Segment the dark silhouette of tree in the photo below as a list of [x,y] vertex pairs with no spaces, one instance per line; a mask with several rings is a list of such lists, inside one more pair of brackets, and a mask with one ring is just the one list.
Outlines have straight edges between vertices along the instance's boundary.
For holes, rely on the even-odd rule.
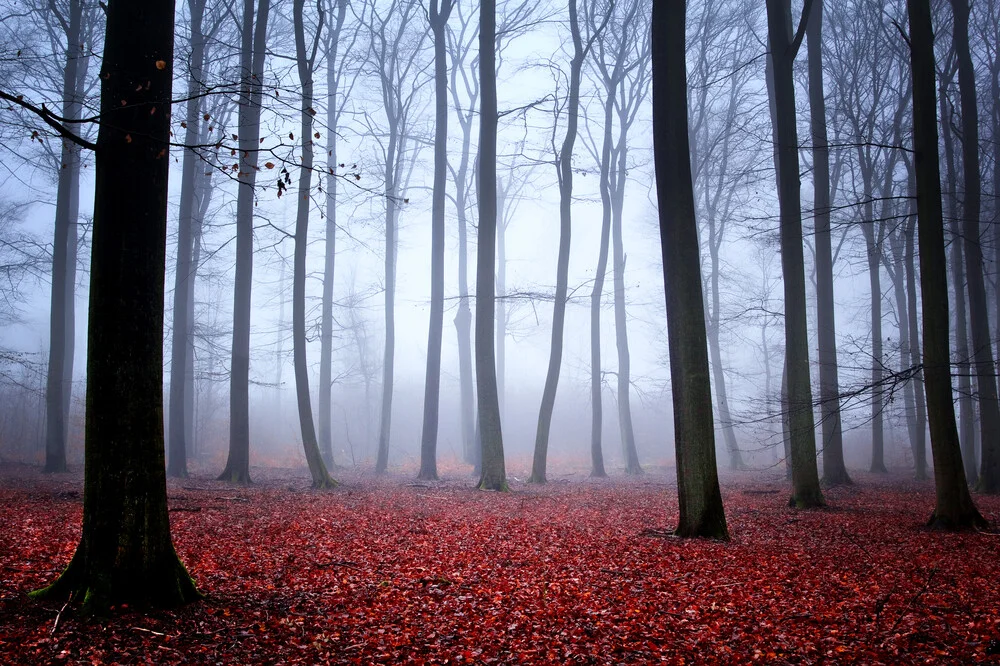
[[962,230],[973,350],[972,358],[974,366],[980,420],[981,462],[979,478],[975,488],[981,492],[1000,493],[1000,405],[998,401],[995,367],[992,355],[980,225],[981,205],[981,178],[979,149],[979,118],[974,67],[969,46],[969,0],[951,0],[953,15],[953,42],[957,58],[962,120],[962,156],[964,183],[963,220]]
[[936,506],[928,524],[934,528],[951,530],[986,527],[986,522],[975,507],[968,489],[963,468],[954,411],[949,363],[948,298],[944,244],[944,229],[941,199],[935,91],[934,41],[929,0],[907,0],[911,70],[913,93],[913,128],[917,200],[921,290],[923,307],[923,350],[927,403],[936,490]]
[[109,0],[101,77],[101,104],[96,153],[96,179],[87,360],[88,382],[83,522],[80,543],[68,567],[54,584],[32,594],[39,599],[75,597],[81,599],[86,612],[103,613],[113,604],[173,606],[197,599],[199,594],[172,546],[167,508],[163,427],[163,319],[168,175],[174,8],[172,1],[154,0],[138,3]]
[[823,471],[823,481],[830,485],[852,484],[844,462],[842,427],[840,409],[832,247],[830,224],[830,170],[822,54],[823,0],[813,0],[814,3],[807,27],[807,45],[812,145],[817,293],[818,356],[819,360]]
[[795,96],[792,73],[794,59],[802,40],[813,0],[806,0],[798,29],[792,36],[789,0],[766,0],[769,41],[773,74],[774,133],[780,216],[782,271],[784,282],[784,303],[788,410],[791,451],[792,487],[791,504],[803,509],[824,504],[817,467],[808,346],[797,130],[795,120]]
[[687,85],[685,58],[685,0],[660,1],[652,3],[652,86],[654,155],[664,280],[674,416],[675,442],[680,517],[676,535],[684,537],[707,537],[728,539],[728,532],[717,475],[712,403],[708,356],[688,134]]

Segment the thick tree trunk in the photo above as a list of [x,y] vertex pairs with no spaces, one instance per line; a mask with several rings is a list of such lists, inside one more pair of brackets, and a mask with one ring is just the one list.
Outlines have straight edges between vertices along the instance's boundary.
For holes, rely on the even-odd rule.
[[[824,504],[817,467],[808,346],[798,150],[794,87],[792,73],[794,57],[797,46],[790,37],[791,31],[788,0],[767,0],[768,33],[772,60],[775,115],[777,122],[773,129],[776,143],[782,267],[783,278],[789,424],[792,464],[792,488],[791,504],[801,508],[820,506]],[[804,12],[809,12],[811,1],[807,0]]]
[[478,427],[481,446],[481,473],[479,489],[503,491],[507,489],[504,454],[497,388],[494,345],[496,229],[497,225],[496,182],[497,106],[496,81],[496,0],[482,0],[480,4],[479,68],[481,90],[480,105],[479,178],[479,215],[477,263],[475,345],[476,378],[478,402]]
[[910,53],[913,88],[913,129],[915,158],[921,288],[923,308],[923,338],[925,381],[936,489],[936,506],[929,522],[931,526],[944,529],[985,528],[987,524],[973,504],[963,469],[954,412],[950,374],[948,320],[948,296],[941,201],[934,74],[933,34],[929,0],[907,0],[911,47]]
[[958,70],[962,116],[964,189],[963,232],[973,354],[980,419],[981,465],[979,478],[976,487],[979,491],[993,494],[1000,493],[1000,414],[990,332],[980,228],[981,184],[979,149],[979,122],[974,67],[969,48],[969,0],[951,0],[954,19],[953,41],[958,59]]
[[815,0],[807,29],[807,48],[809,79],[809,95],[812,143],[817,295],[817,320],[823,474],[823,481],[828,485],[852,484],[844,462],[843,441],[840,408],[832,248],[830,224],[830,182],[826,111],[823,78],[822,45],[823,0]]
[[717,475],[711,389],[699,257],[699,249],[691,171],[687,116],[685,49],[685,3],[681,0],[654,3],[652,11],[652,71],[654,156],[665,290],[674,418],[679,510],[678,536],[728,539],[728,532]]
[[[75,346],[75,283],[78,239],[76,229],[79,207],[80,146],[64,138],[61,148],[60,166],[57,185],[53,248],[49,351],[45,399],[46,403],[46,453],[44,473],[67,472],[66,456]],[[67,10],[66,33],[66,63],[63,70],[63,116],[71,122],[80,118],[83,80],[87,70],[81,37],[83,14],[83,0],[70,0]],[[77,128],[71,124],[70,131],[76,132]]]
[[227,464],[219,479],[242,485],[250,484],[249,461],[249,386],[250,328],[253,248],[253,230],[255,187],[258,158],[263,71],[266,48],[266,37],[270,0],[260,0],[254,17],[254,0],[244,0],[241,64],[242,77],[238,117],[240,162],[236,217],[236,254],[232,351],[230,369],[230,443]]
[[175,606],[200,597],[173,547],[170,534],[164,464],[163,409],[163,321],[169,129],[172,72],[174,7],[171,1],[128,2],[109,0],[103,61],[100,123],[98,132],[88,340],[88,381],[83,521],[80,543],[67,569],[52,586],[34,593],[35,598],[82,598],[85,612],[104,613],[114,604]]
[[584,51],[577,18],[577,0],[569,0],[569,22],[574,49],[570,67],[569,90],[567,106],[567,129],[557,162],[559,177],[560,207],[560,228],[550,356],[542,397],[536,434],[532,470],[528,482],[545,483],[547,458],[550,430],[561,366],[568,285],[568,275],[572,225],[571,218],[573,183],[572,158],[576,139],[579,110],[580,81],[584,56]]
[[[179,207],[177,252],[175,268],[170,370],[170,392],[168,422],[168,459],[167,474],[171,477],[187,477],[187,444],[185,418],[187,402],[187,372],[191,343],[189,339],[192,291],[189,287],[193,280],[193,228],[195,212],[196,169],[200,160],[194,149],[185,149],[182,161],[181,194]],[[189,0],[191,56],[188,65],[189,72],[187,89],[185,146],[197,145],[200,134],[200,97],[202,89],[205,54],[205,39],[202,28],[206,0]]]
[[431,296],[421,449],[421,462],[418,478],[426,480],[437,480],[436,454],[439,413],[442,338],[443,334],[445,235],[445,207],[447,156],[447,136],[448,122],[447,61],[445,27],[453,4],[452,0],[442,0],[440,7],[437,0],[430,0],[430,23],[434,41],[435,124],[434,167],[432,202]]
[[318,22],[311,53],[306,42],[303,12],[305,0],[293,0],[293,15],[297,68],[301,87],[300,132],[302,151],[297,190],[297,206],[294,239],[293,280],[293,359],[298,413],[304,452],[314,488],[332,488],[338,484],[330,477],[320,451],[313,418],[306,353],[305,290],[309,216],[311,201],[310,193],[314,158],[313,151],[313,75],[316,53],[323,24],[322,19]]

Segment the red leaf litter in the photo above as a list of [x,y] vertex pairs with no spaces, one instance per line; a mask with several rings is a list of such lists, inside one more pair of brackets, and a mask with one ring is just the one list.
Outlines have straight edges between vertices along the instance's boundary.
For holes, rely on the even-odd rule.
[[[0,663],[165,664],[347,663],[464,664],[829,664],[947,664],[1000,663],[1000,535],[993,533],[944,534],[922,529],[933,505],[933,485],[857,475],[858,486],[828,490],[829,510],[799,511],[787,507],[785,482],[773,475],[743,474],[725,478],[724,497],[733,541],[679,540],[665,536],[678,517],[675,487],[670,475],[606,481],[562,481],[541,487],[514,482],[509,494],[476,492],[471,478],[457,473],[443,483],[420,484],[405,476],[378,479],[345,472],[336,491],[313,492],[302,477],[273,476],[246,490],[201,478],[170,483],[171,520],[177,550],[208,599],[173,611],[115,608],[109,620],[85,620],[73,606],[28,600],[25,593],[51,582],[70,558],[78,538],[82,498],[79,478],[14,477],[7,469],[0,478]],[[993,522],[1000,513],[1000,498],[976,496],[980,510]]]

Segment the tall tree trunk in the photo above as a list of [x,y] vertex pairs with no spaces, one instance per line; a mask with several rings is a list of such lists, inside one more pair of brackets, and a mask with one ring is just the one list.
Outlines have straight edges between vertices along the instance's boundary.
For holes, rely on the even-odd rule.
[[981,190],[979,148],[979,122],[974,67],[969,48],[969,0],[951,0],[954,18],[953,41],[958,59],[958,72],[962,115],[964,187],[963,232],[970,319],[981,432],[981,468],[976,490],[993,494],[1000,493],[1000,409],[990,335],[989,316],[986,293],[980,223]]
[[[808,347],[798,151],[794,87],[792,74],[794,58],[801,40],[802,28],[792,38],[788,0],[767,0],[768,33],[772,59],[775,114],[778,121],[773,129],[776,142],[782,267],[783,278],[788,400],[792,466],[792,488],[791,504],[801,508],[821,506],[824,502],[820,486],[817,466]],[[806,0],[802,20],[807,22],[812,0]]]
[[314,158],[313,151],[314,134],[313,127],[313,79],[314,65],[323,26],[322,10],[319,15],[311,51],[306,42],[303,12],[305,0],[293,0],[293,24],[295,36],[296,60],[301,89],[300,130],[302,149],[297,190],[297,206],[294,239],[293,280],[293,357],[298,413],[304,452],[314,488],[332,488],[338,484],[330,477],[320,451],[313,418],[306,353],[305,290],[309,216],[311,200],[310,193]]
[[[874,220],[874,208],[872,204],[873,192],[871,185],[871,173],[865,180],[864,208],[866,219],[863,223],[863,231],[866,243],[870,296],[872,353],[871,366],[871,406],[872,456],[870,473],[888,473],[884,461],[883,380],[882,303],[880,266],[881,258],[882,224]],[[879,228],[877,240],[875,228],[877,224]]]
[[478,402],[478,427],[481,446],[481,472],[479,488],[486,490],[507,490],[507,485],[496,376],[494,341],[496,228],[497,224],[496,183],[497,105],[496,80],[496,0],[482,0],[480,4],[479,71],[481,90],[480,107],[479,176],[479,215],[477,263],[475,345],[476,378]]
[[618,155],[619,159],[617,167],[612,176],[615,181],[615,190],[612,200],[612,244],[616,345],[618,365],[617,388],[618,416],[621,440],[625,462],[625,473],[631,475],[637,475],[643,472],[639,459],[635,440],[630,401],[631,381],[629,344],[628,339],[624,280],[626,261],[624,251],[622,230],[627,151],[624,140],[624,136],[620,136]]
[[612,220],[612,200],[610,176],[612,158],[613,124],[613,113],[615,102],[615,87],[605,85],[606,98],[604,102],[604,132],[599,166],[600,172],[600,181],[599,186],[602,205],[602,220],[599,250],[590,307],[590,355],[592,420],[591,425],[591,477],[606,478],[602,445],[603,413],[603,388],[601,358],[601,311],[608,260]]
[[977,479],[977,472],[973,426],[975,416],[972,392],[970,353],[968,345],[968,325],[963,254],[962,233],[960,221],[961,209],[958,202],[956,167],[954,152],[954,136],[951,129],[953,118],[946,97],[947,85],[943,82],[941,88],[940,106],[942,117],[942,129],[946,169],[948,225],[952,240],[949,245],[952,282],[955,296],[954,311],[955,322],[957,379],[959,414],[959,438],[967,480],[973,485]]
[[[57,189],[53,248],[49,351],[45,399],[46,403],[46,457],[43,471],[49,473],[67,471],[66,454],[73,373],[75,342],[75,283],[78,239],[76,229],[79,207],[80,146],[68,139],[62,139]],[[81,38],[83,15],[83,0],[69,0],[64,25],[66,29],[66,61],[63,71],[63,115],[70,124],[81,117],[83,77],[88,69]],[[76,133],[76,126],[71,124],[70,131]]]
[[[907,311],[909,322],[909,367],[921,368],[920,330],[917,311],[918,307],[917,294],[917,269],[915,253],[915,241],[917,222],[917,199],[915,172],[912,162],[907,162],[909,174],[910,215],[905,228],[906,239],[905,248],[905,257],[907,292]],[[915,436],[913,444],[915,467],[915,477],[919,480],[927,479],[926,450],[927,412],[925,401],[925,391],[922,368],[914,374]]]
[[933,528],[958,529],[988,526],[973,503],[964,474],[952,399],[950,371],[948,321],[948,296],[941,201],[934,74],[933,34],[929,0],[907,0],[910,35],[910,54],[913,89],[913,129],[916,175],[921,290],[923,307],[923,338],[925,381],[936,489],[936,506],[929,523]]
[[431,291],[431,308],[429,325],[423,420],[421,443],[421,463],[418,478],[428,480],[437,479],[436,455],[438,430],[444,299],[445,220],[444,216],[446,187],[448,118],[447,63],[445,28],[453,4],[452,0],[443,0],[439,7],[438,0],[430,0],[430,24],[434,41],[435,122],[434,169],[432,204]]
[[319,446],[327,468],[336,468],[333,450],[332,421],[332,411],[333,309],[336,259],[337,199],[339,179],[342,175],[338,162],[337,145],[340,109],[339,42],[346,16],[347,0],[334,0],[336,15],[331,24],[326,55],[327,101],[326,125],[327,143],[327,162],[325,212],[325,254],[321,316],[321,343],[319,401],[319,423],[318,428]]
[[507,191],[498,178],[497,197],[497,228],[496,313],[496,320],[495,324],[496,332],[496,363],[498,400],[501,422],[503,424],[505,409],[506,347],[507,325],[506,280],[506,234],[507,220],[506,215]]
[[71,562],[54,584],[33,594],[40,599],[81,598],[86,612],[105,613],[112,604],[174,606],[199,598],[195,586],[175,552],[170,535],[164,462],[163,404],[163,321],[169,131],[172,74],[174,5],[169,1],[126,2],[110,0],[107,7],[107,24],[101,76],[101,109],[98,133],[88,338],[86,440],[82,536]]
[[728,539],[728,532],[717,475],[711,389],[699,257],[699,248],[691,170],[687,118],[685,47],[685,1],[655,2],[652,9],[652,69],[654,154],[664,279],[673,401],[679,508],[678,536]]
[[545,483],[548,445],[552,418],[562,359],[566,304],[567,300],[569,259],[571,240],[571,216],[573,181],[572,163],[573,149],[576,140],[579,109],[580,80],[584,56],[584,51],[577,18],[577,0],[568,0],[569,23],[574,50],[570,65],[569,91],[567,107],[567,129],[557,160],[560,200],[560,230],[551,340],[550,357],[542,397],[536,434],[532,470],[528,482]]
[[230,371],[230,443],[227,464],[219,479],[243,485],[250,484],[249,461],[249,376],[251,295],[252,279],[254,199],[258,157],[263,71],[266,48],[266,37],[270,0],[259,0],[255,21],[253,0],[244,0],[241,53],[241,86],[238,118],[240,163],[236,215],[236,256],[231,364]]
[[384,279],[384,313],[385,331],[379,432],[375,470],[378,475],[387,472],[390,440],[394,375],[395,325],[395,299],[397,232],[397,177],[396,160],[401,159],[401,152],[397,148],[400,138],[394,123],[390,122],[390,136],[385,167],[386,197]]
[[[178,235],[174,282],[174,292],[171,346],[167,476],[173,477],[187,477],[187,444],[185,418],[187,402],[187,371],[192,344],[189,340],[192,290],[188,287],[193,283],[193,219],[196,214],[195,206],[196,170],[200,159],[194,148],[184,150],[182,165],[181,192],[178,221]],[[188,0],[190,19],[190,40],[191,50],[187,91],[185,146],[197,146],[201,130],[200,104],[202,91],[206,41],[202,29],[206,0]]]
[[807,47],[809,82],[809,98],[812,142],[817,298],[817,320],[823,472],[823,481],[829,485],[852,484],[844,462],[842,427],[841,423],[837,350],[832,247],[830,224],[830,171],[822,55],[823,0],[815,0],[807,27]]

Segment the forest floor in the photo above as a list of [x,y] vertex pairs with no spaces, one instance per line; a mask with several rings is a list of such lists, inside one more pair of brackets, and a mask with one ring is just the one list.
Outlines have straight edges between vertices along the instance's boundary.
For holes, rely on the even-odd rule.
[[[465,469],[455,469],[441,483],[419,483],[402,473],[384,478],[340,470],[341,488],[325,492],[311,491],[301,473],[254,471],[255,486],[237,489],[202,475],[168,483],[174,543],[207,599],[172,612],[119,608],[101,622],[82,620],[71,606],[30,601],[25,594],[52,581],[69,560],[79,536],[82,505],[81,474],[44,477],[32,468],[0,467],[0,663],[188,663],[211,664],[298,663],[601,664],[682,663],[1000,663],[1000,533],[932,533],[922,528],[933,507],[933,484],[856,473],[856,486],[827,490],[829,509],[804,511],[788,508],[786,481],[771,471],[723,476],[731,542],[667,538],[678,516],[673,472],[591,481],[583,473],[542,486],[513,482],[511,493],[479,492]],[[976,496],[980,509],[995,526],[1000,513],[1000,498]]]

